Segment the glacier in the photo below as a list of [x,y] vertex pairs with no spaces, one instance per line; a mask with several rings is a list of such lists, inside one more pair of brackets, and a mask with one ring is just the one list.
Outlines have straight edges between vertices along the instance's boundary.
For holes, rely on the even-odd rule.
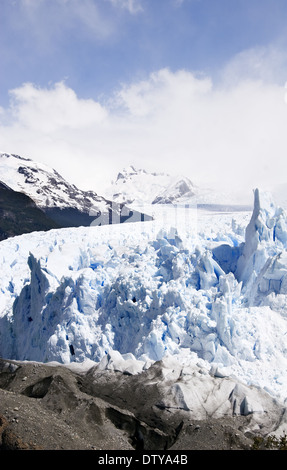
[[[285,403],[287,380],[287,217],[283,209],[274,205],[270,196],[255,189],[253,212],[215,213],[193,208],[177,210],[175,218],[176,207],[165,208],[171,216],[164,219],[107,226],[67,228],[27,234],[0,242],[0,357],[24,361],[55,362],[66,364],[95,363],[127,373],[136,374],[158,361],[171,357],[182,365],[201,364],[219,377],[236,377],[244,384],[262,388],[273,397]],[[187,210],[193,211],[193,221],[188,228],[184,222]]]

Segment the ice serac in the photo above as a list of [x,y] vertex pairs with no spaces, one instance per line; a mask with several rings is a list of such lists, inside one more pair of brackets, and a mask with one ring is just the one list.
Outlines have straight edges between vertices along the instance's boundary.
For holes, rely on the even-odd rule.
[[30,271],[30,282],[24,285],[19,295],[15,299],[11,306],[13,314],[11,323],[7,317],[2,318],[1,328],[3,336],[1,334],[1,343],[2,355],[8,358],[20,357],[24,360],[34,360],[43,362],[57,358],[62,361],[68,360],[64,354],[63,347],[59,347],[58,353],[54,357],[49,342],[51,336],[59,326],[63,320],[63,310],[61,303],[63,299],[63,288],[59,287],[56,278],[45,269],[42,269],[40,261],[35,258],[31,252],[27,261]]
[[261,197],[257,188],[254,192],[254,206],[251,219],[246,229],[245,242],[242,254],[238,261],[236,272],[236,277],[245,283],[252,275],[252,273],[257,271],[261,268],[258,262],[258,250],[260,242],[269,242],[271,238],[271,228],[272,230],[272,241],[273,239],[273,220],[270,225],[270,210],[272,206],[270,201],[261,202]]
[[283,208],[276,207],[269,194],[260,192],[257,188],[254,192],[254,207],[251,219],[246,229],[245,240],[241,256],[239,257],[235,274],[237,279],[243,283],[244,288],[249,305],[258,305],[264,303],[269,295],[286,294],[286,286],[287,282],[286,271],[287,225],[287,218]]

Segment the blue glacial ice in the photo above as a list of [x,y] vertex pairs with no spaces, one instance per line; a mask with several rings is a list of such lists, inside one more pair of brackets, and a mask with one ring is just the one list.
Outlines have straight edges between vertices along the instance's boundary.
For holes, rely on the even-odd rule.
[[78,363],[88,360],[100,362],[113,353],[129,360],[142,365],[171,356],[193,361],[195,357],[227,375],[234,375],[247,384],[258,385],[274,395],[284,399],[287,381],[287,217],[283,210],[274,206],[269,196],[254,190],[254,211],[246,225],[246,214],[231,215],[226,219],[216,216],[202,216],[196,233],[179,233],[171,237],[167,229],[155,232],[153,222],[148,222],[110,226],[54,230],[44,233],[35,233],[6,240],[0,243],[1,284],[0,293],[0,355],[8,359],[29,360],[43,362]]

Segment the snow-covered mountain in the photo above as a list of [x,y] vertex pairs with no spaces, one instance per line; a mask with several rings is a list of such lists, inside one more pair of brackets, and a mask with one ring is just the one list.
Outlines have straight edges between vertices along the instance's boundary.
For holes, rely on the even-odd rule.
[[237,196],[229,192],[217,191],[207,188],[201,188],[194,184],[188,177],[178,175],[172,176],[166,173],[150,173],[143,169],[137,169],[133,166],[129,166],[118,173],[116,178],[104,192],[104,196],[119,203],[125,203],[137,207],[142,207],[150,205],[161,204],[226,205],[234,205],[238,204],[238,200]]
[[165,188],[162,192],[159,193],[152,203],[155,204],[169,204],[180,203],[187,200],[189,201],[196,196],[196,189],[192,183],[189,179],[185,177],[175,179],[171,179],[169,186]]
[[54,169],[44,164],[14,154],[0,153],[0,181],[15,191],[25,194],[31,198],[42,211],[60,227],[83,226],[87,226],[92,223],[109,224],[111,220],[129,219],[130,214],[129,209],[111,201],[99,195],[93,191],[85,191],[78,189],[75,185],[68,182]]
[[115,201],[122,203],[139,205],[148,204],[154,204],[158,203],[167,204],[179,202],[184,198],[190,198],[194,196],[196,189],[191,181],[185,177],[178,177],[171,176],[165,173],[150,173],[143,169],[135,169],[134,166],[130,166],[118,173],[116,180],[106,189],[105,193],[106,197],[110,198]]
[[14,154],[0,153],[0,180],[11,188],[16,191],[22,192],[34,200],[38,207],[45,208],[73,208],[82,211],[89,212],[90,205],[96,203],[103,204],[104,198],[100,197],[93,191],[88,192],[79,190],[75,185],[69,183],[54,169],[44,164]]

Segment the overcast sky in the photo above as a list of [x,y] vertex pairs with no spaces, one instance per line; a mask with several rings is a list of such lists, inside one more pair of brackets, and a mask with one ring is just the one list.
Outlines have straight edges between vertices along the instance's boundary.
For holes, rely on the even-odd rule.
[[198,185],[251,192],[257,186],[267,188],[287,182],[287,53],[287,0],[0,0],[0,150],[28,157],[52,166],[71,182],[83,189],[92,189],[100,193],[124,166],[131,165],[153,171],[186,175]]

